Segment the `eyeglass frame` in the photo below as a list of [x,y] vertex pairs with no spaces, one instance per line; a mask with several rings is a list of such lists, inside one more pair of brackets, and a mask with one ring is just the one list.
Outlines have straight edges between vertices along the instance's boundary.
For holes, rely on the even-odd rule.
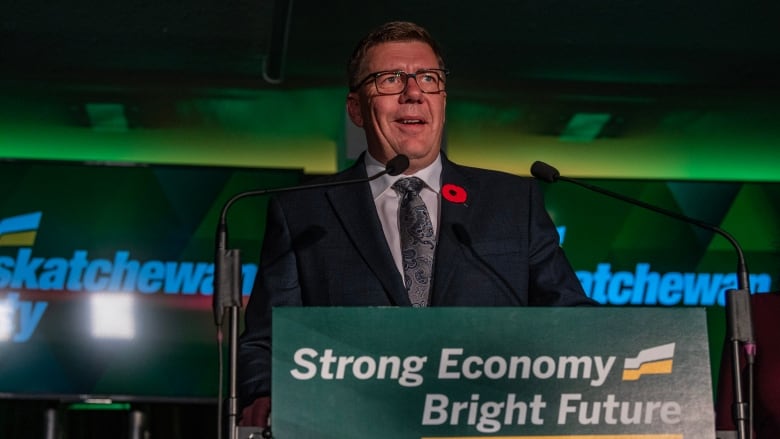
[[[442,68],[430,68],[426,69],[419,69],[413,73],[409,73],[402,70],[392,70],[375,72],[368,75],[349,90],[354,93],[372,79],[376,90],[379,95],[396,95],[404,93],[408,87],[408,80],[410,77],[414,79],[421,91],[426,94],[438,94],[446,90],[440,89],[434,92],[427,92],[422,89],[417,82],[417,75],[426,72],[434,72],[439,76],[441,83],[446,84],[446,78],[450,72],[448,69]],[[404,83],[404,87],[399,92],[393,93],[384,93],[379,90],[379,85],[375,82],[379,77],[386,74],[393,74],[397,75],[402,74],[406,75],[406,80]]]

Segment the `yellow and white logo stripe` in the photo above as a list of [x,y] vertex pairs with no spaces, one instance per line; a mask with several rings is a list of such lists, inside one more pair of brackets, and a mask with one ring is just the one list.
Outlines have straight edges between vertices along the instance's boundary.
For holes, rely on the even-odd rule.
[[634,381],[639,379],[642,375],[655,374],[670,374],[672,371],[675,343],[670,343],[640,351],[636,358],[625,358],[622,380],[627,381]]

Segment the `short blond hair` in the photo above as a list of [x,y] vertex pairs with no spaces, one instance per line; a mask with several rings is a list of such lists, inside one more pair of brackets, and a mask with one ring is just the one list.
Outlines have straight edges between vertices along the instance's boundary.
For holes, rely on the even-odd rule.
[[363,65],[368,50],[377,45],[390,42],[417,41],[422,42],[430,46],[437,58],[439,64],[438,68],[445,68],[442,54],[438,44],[426,29],[412,22],[398,21],[392,21],[384,24],[374,29],[361,39],[354,50],[349,60],[347,67],[348,84],[351,90],[358,86],[357,82],[361,79],[357,77]]

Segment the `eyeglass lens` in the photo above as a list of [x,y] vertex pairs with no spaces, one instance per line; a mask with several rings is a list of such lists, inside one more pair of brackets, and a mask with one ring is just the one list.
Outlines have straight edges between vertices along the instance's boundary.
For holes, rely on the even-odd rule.
[[414,73],[408,73],[401,71],[384,73],[375,77],[375,81],[377,89],[380,93],[395,94],[403,92],[407,86],[409,77],[413,77],[416,81],[419,88],[425,93],[437,93],[444,90],[444,81],[442,77],[438,72],[430,70],[421,70]]

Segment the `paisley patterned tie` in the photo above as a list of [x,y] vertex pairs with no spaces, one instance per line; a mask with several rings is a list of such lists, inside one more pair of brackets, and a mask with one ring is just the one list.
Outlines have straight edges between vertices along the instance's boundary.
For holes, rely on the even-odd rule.
[[436,243],[432,224],[429,213],[419,194],[424,185],[423,181],[416,177],[402,178],[395,182],[393,188],[402,196],[399,211],[399,227],[405,285],[411,302],[414,307],[423,307],[427,306],[432,278],[433,257]]

